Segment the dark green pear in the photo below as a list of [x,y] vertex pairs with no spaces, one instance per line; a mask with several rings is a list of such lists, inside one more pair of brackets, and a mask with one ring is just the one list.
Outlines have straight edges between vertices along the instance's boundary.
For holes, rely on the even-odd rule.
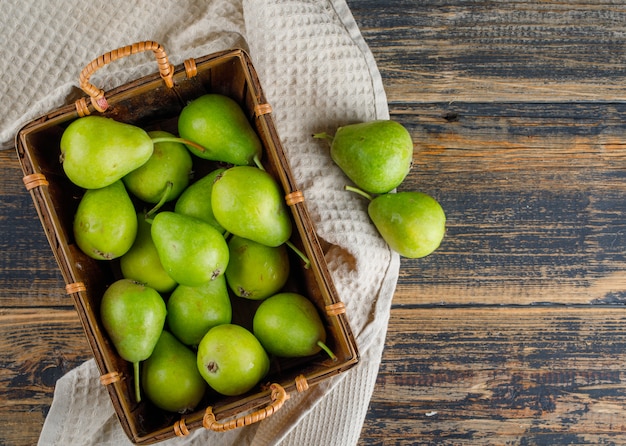
[[377,120],[338,127],[333,138],[323,133],[314,136],[328,138],[332,140],[330,151],[331,158],[350,179],[361,189],[367,192],[376,194],[387,193],[400,185],[410,171],[413,153],[413,142],[410,134],[404,126],[394,120]]
[[120,279],[109,286],[103,295],[100,306],[100,315],[101,321],[117,352],[125,360],[133,363],[134,368],[136,400],[141,401],[139,378],[139,363],[147,359],[152,353],[163,329],[166,317],[166,305],[159,293],[155,290],[144,285],[128,279]]
[[301,294],[289,292],[283,292],[270,297],[263,301],[256,311],[253,320],[253,332],[268,353],[281,357],[301,357],[313,355],[323,349],[335,360],[335,356],[325,344],[326,340],[326,331],[316,308],[311,301]]
[[207,388],[207,384],[199,372],[197,366],[196,354],[167,331],[163,330],[151,355],[142,365],[141,378],[142,387],[147,398],[156,406],[166,411],[184,414],[193,411],[203,398]]
[[248,166],[236,166],[228,169],[216,178],[212,188],[211,199],[214,215],[217,221],[230,233],[269,246],[278,246],[289,240],[292,230],[292,225],[282,189],[275,179],[267,172],[256,167]]
[[202,338],[212,327],[223,324],[230,323],[232,319],[232,307],[224,274],[206,283],[193,287],[182,285],[176,287],[167,301],[167,323],[172,333],[184,344],[190,346],[197,346]]
[[223,233],[224,230],[214,217],[211,201],[211,193],[214,181],[220,175],[227,169],[224,168],[218,168],[209,173],[187,187],[182,193],[176,202],[175,207],[175,212],[186,215],[198,218],[207,222]]
[[171,291],[175,288],[177,284],[163,268],[151,235],[151,224],[146,221],[145,214],[138,212],[137,217],[138,224],[137,235],[133,244],[129,250],[119,259],[121,272],[124,278],[128,278],[151,287],[161,293],[166,293]]
[[130,172],[147,162],[153,151],[153,143],[149,135],[142,129],[136,126],[116,121],[112,119],[99,116],[86,116],[74,120],[63,132],[60,143],[62,166],[67,176],[74,184],[87,189],[95,189],[105,187],[120,179]]
[[237,296],[253,300],[262,300],[278,292],[285,284],[289,276],[290,266],[286,245],[280,245],[276,247],[271,247],[234,235],[228,240],[229,252],[229,265],[225,273],[226,279],[230,288]]
[[262,152],[262,145],[258,136],[252,127],[240,105],[232,99],[226,96],[218,94],[206,94],[191,101],[184,107],[179,116],[178,130],[181,137],[192,141],[202,146],[206,150],[200,150],[190,146],[191,152],[201,158],[229,163],[236,165],[251,165],[255,163],[255,158],[260,159]]
[[218,326],[211,328],[203,338],[198,346],[197,357],[197,366],[200,373],[211,388],[224,395],[233,396],[241,395],[254,387],[268,373],[270,364],[269,357],[256,337],[249,331],[241,326],[233,324],[223,324]]
[[151,230],[152,238],[163,266],[167,273],[179,284],[190,286],[199,286],[223,274],[228,264],[229,256],[228,246],[222,234],[211,225],[199,219],[169,211],[161,211],[153,218]]
[[422,258],[434,252],[440,245],[445,235],[446,226],[446,215],[438,201],[431,196],[421,192],[413,191],[405,191],[380,195],[374,198],[361,190],[347,186],[346,189],[359,193],[369,199],[368,214],[382,237],[392,249],[405,258]]
[[173,134],[163,131],[152,131],[147,134],[155,141],[163,140],[159,142],[154,142],[154,150],[147,162],[125,175],[122,179],[128,191],[138,198],[148,203],[157,203],[162,200],[166,202],[176,199],[189,184],[192,168],[192,159],[189,151],[184,144],[171,140],[177,138]]
[[86,190],[79,203],[73,222],[73,232],[76,243],[83,252],[94,259],[109,260],[122,256],[129,250],[134,242],[137,232],[137,216],[132,202],[122,182],[119,180],[103,188]]

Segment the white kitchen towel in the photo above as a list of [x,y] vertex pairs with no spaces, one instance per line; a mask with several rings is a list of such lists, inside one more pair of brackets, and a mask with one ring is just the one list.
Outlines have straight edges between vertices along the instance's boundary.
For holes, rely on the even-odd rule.
[[[330,245],[327,261],[357,341],[362,360],[354,369],[290,398],[281,410],[262,422],[226,433],[213,433],[200,428],[187,437],[167,440],[166,445],[356,445],[375,383],[384,343],[391,302],[398,277],[400,258],[385,245],[367,216],[365,199],[342,190],[348,180],[329,158],[327,142],[311,138],[314,132],[331,132],[345,123],[389,118],[385,93],[376,64],[344,0],[158,0],[83,2],[79,0],[3,1],[3,13],[0,17],[0,66],[4,79],[0,89],[6,108],[0,119],[0,142],[8,146],[20,126],[35,117],[72,101],[77,94],[78,75],[83,66],[101,54],[137,41],[156,40],[164,46],[173,64],[180,64],[184,59],[235,47],[245,48],[250,54],[273,112],[277,127],[295,177],[303,193],[320,238]],[[120,427],[105,390],[100,384],[94,360],[87,361],[57,381],[53,402],[40,436],[40,445],[119,445],[130,444]],[[156,71],[151,54],[131,56],[105,67],[92,77],[93,83],[106,90]]]

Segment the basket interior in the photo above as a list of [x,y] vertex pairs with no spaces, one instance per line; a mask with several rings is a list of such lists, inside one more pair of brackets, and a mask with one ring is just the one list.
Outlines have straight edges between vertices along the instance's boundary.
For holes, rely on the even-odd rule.
[[[145,400],[138,404],[134,402],[131,365],[119,357],[100,324],[98,312],[100,298],[108,285],[121,277],[116,261],[100,261],[89,258],[75,246],[71,221],[84,191],[71,183],[64,174],[59,159],[59,141],[64,130],[77,116],[74,106],[66,106],[28,124],[18,135],[16,147],[25,174],[42,173],[50,185],[31,190],[34,202],[56,259],[67,284],[84,282],[86,290],[71,294],[101,374],[120,371],[125,379],[107,386],[118,417],[129,438],[136,444],[149,444],[174,436],[172,425],[182,416],[158,409]],[[182,66],[176,68],[174,88],[167,88],[157,74],[145,77],[111,91],[106,96],[111,107],[102,115],[150,130],[164,130],[177,134],[177,116],[187,102],[205,93],[221,93],[234,99],[243,107],[264,144],[263,166],[278,179],[287,194],[297,189],[270,114],[255,115],[255,107],[266,102],[254,70],[246,53],[240,50],[233,50],[196,59],[198,74],[189,78]],[[308,296],[318,307],[328,333],[327,343],[337,356],[337,362],[332,362],[324,353],[301,359],[273,359],[271,369],[263,383],[278,382],[289,392],[295,391],[294,379],[301,374],[312,385],[350,368],[358,362],[358,352],[344,313],[329,317],[325,312],[326,306],[339,302],[324,260],[324,254],[307,211],[305,201],[291,206],[294,229],[291,241],[307,254],[312,263],[309,269],[304,269],[302,260],[290,250],[291,276],[285,288]],[[233,416],[268,404],[269,392],[261,385],[239,397],[225,397],[209,391],[194,413],[184,415],[187,428],[200,427],[205,408],[211,406],[218,419]],[[251,315],[259,303],[233,296],[233,322],[250,328]],[[193,157],[196,180],[220,164]]]

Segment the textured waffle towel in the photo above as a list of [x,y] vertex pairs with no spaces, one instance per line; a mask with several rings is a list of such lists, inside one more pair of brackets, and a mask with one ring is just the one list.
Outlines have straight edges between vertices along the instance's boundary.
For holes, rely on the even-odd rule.
[[[378,371],[385,337],[391,300],[398,279],[399,259],[380,238],[368,218],[364,200],[343,190],[346,179],[329,158],[327,143],[312,139],[312,132],[333,131],[341,124],[389,117],[384,89],[372,56],[344,0],[262,0],[109,1],[84,3],[78,0],[54,0],[43,2],[31,0],[3,2],[0,43],[3,50],[1,95],[8,106],[0,120],[0,140],[8,145],[20,126],[36,116],[68,103],[76,96],[77,75],[84,65],[99,55],[137,41],[156,40],[164,46],[173,64],[236,46],[249,51],[269,102],[295,177],[304,192],[310,212],[321,239],[330,244],[327,261],[356,338],[363,359],[354,369],[290,398],[283,408],[263,422],[226,433],[213,433],[200,428],[184,439],[171,439],[162,444],[183,445],[267,445],[272,444],[317,445],[348,445],[357,443]],[[69,373],[57,382],[53,403],[40,437],[40,445],[121,445],[129,443],[119,425],[105,389],[99,384],[97,366],[92,359]],[[150,55],[135,55],[99,70],[92,81],[106,90],[157,70]]]

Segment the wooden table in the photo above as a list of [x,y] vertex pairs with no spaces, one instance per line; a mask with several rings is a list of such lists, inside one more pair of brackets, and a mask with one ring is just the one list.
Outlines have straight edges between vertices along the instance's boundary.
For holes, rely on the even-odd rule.
[[[484,444],[626,444],[626,273],[626,207],[625,88],[626,6],[607,2],[497,2],[349,0],[350,7],[378,63],[386,87],[391,115],[409,128],[416,145],[413,169],[402,189],[421,190],[437,197],[448,214],[448,231],[438,252],[422,260],[403,260],[378,381],[363,428],[360,445],[399,444],[475,445]],[[21,174],[14,151],[0,152],[0,396],[0,445],[35,445],[58,378],[90,357],[89,349],[29,196],[21,183]]]

